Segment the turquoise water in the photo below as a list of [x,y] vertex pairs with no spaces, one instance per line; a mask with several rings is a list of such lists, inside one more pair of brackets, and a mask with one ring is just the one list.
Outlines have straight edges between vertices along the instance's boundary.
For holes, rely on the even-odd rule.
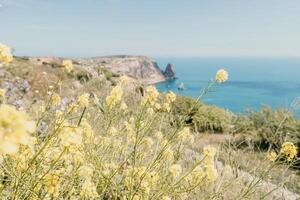
[[[255,110],[259,109],[262,105],[268,105],[273,108],[284,107],[289,107],[291,103],[295,98],[300,97],[300,58],[158,58],[156,60],[161,68],[164,68],[168,62],[173,63],[178,79],[164,83],[157,84],[157,89],[163,92],[171,90],[181,95],[188,96],[195,98],[199,96],[200,91],[206,86],[209,80],[214,78],[216,71],[221,68],[226,69],[229,73],[229,81],[223,84],[216,85],[213,89],[203,100],[205,103],[216,105],[232,111],[238,113],[244,112],[247,107]],[[183,91],[178,91],[177,87],[182,81],[187,89]]]

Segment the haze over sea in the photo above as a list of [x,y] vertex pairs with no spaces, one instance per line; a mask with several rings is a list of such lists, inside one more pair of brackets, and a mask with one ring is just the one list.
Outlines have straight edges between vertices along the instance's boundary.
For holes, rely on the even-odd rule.
[[[210,79],[213,79],[217,70],[223,68],[227,70],[229,74],[229,81],[223,84],[216,85],[210,93],[204,97],[203,101],[208,104],[212,104],[232,111],[236,113],[244,112],[248,108],[256,110],[267,104],[273,108],[283,107],[288,108],[294,99],[300,96],[300,58],[295,57],[285,58],[256,58],[252,57],[242,58],[237,57],[225,58],[210,58],[160,58],[156,59],[160,67],[164,68],[169,62],[173,64],[176,72],[178,79],[162,83],[156,84],[159,91],[172,91],[182,95],[197,98],[201,91],[207,84]],[[187,89],[180,91],[177,88],[182,81]],[[296,110],[297,116],[300,114],[299,110]]]

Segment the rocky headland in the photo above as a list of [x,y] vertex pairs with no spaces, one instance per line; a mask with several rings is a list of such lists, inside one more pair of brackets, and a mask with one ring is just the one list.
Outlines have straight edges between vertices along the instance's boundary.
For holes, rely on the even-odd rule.
[[123,55],[119,56],[115,56],[99,57],[87,58],[75,59],[81,65],[90,67],[95,68],[101,67],[106,69],[116,74],[122,75],[126,75],[143,83],[148,84],[152,84],[166,81],[170,79],[175,79],[175,74],[174,67],[169,63],[164,71],[161,70],[156,62],[148,57],[144,56],[132,56]]

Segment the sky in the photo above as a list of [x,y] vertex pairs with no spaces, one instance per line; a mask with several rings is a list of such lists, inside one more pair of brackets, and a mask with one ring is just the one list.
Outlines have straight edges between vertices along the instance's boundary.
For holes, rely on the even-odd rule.
[[114,55],[118,54],[143,55],[157,57],[181,57],[224,56],[268,56],[275,57],[300,56],[300,0],[0,0],[0,42],[13,47],[16,55],[41,56],[55,56],[76,57]]

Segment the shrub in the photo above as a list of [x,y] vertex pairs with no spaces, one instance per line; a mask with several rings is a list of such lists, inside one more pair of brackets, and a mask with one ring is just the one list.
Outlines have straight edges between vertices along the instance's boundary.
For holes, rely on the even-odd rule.
[[278,152],[281,146],[285,141],[289,141],[299,145],[300,143],[300,122],[295,118],[293,113],[284,109],[278,109],[273,111],[270,107],[264,106],[261,110],[257,112],[251,111],[247,111],[247,114],[238,116],[234,122],[234,134],[240,134],[244,140],[247,141],[248,145],[253,145],[258,148],[263,149],[271,148],[276,150]]
[[193,131],[198,132],[204,132],[223,133],[230,130],[231,124],[232,113],[229,112],[215,106],[206,105],[200,102],[196,102],[194,99],[187,97],[178,97],[175,102],[172,110],[176,123],[181,120],[183,116],[187,116],[185,120],[185,124],[189,125]]

